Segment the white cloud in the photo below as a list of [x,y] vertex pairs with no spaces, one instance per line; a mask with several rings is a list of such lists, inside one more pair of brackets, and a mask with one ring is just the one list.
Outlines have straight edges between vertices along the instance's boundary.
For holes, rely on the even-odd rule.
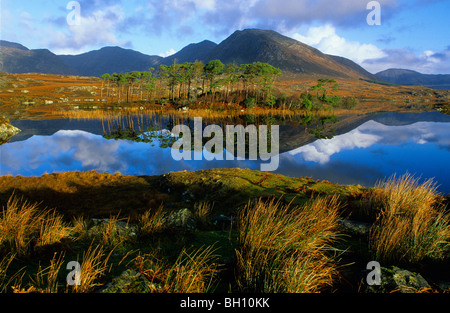
[[124,43],[117,39],[116,34],[121,23],[125,18],[122,7],[116,5],[97,10],[88,16],[84,16],[82,10],[80,25],[67,25],[67,28],[56,32],[52,32],[49,38],[47,45],[57,54],[72,54],[79,53],[93,46],[118,45],[123,45]]
[[361,64],[368,59],[376,59],[386,57],[386,53],[374,45],[372,44],[365,44],[357,42],[351,42],[338,35],[334,26],[327,24],[327,25],[316,27],[312,27],[307,31],[306,35],[295,33],[291,37],[306,44],[314,47],[318,49],[323,53],[345,57],[354,61],[359,64]]
[[364,60],[361,65],[367,70],[372,73],[376,73],[391,68],[400,68],[412,70],[426,74],[446,74],[450,73],[450,47],[446,50],[438,53],[428,50],[418,53],[405,49],[385,49],[386,56],[384,57]]
[[176,52],[172,47],[171,49],[163,53],[160,53],[159,56],[162,57],[167,57],[172,55],[176,53]]
[[378,142],[383,137],[371,134],[365,134],[357,129],[355,130],[343,135],[337,136],[329,140],[318,140],[311,144],[299,148],[289,152],[290,155],[294,155],[301,154],[305,161],[310,161],[322,164],[325,164],[329,162],[331,156],[344,150],[350,150],[356,148],[366,148]]
[[430,143],[444,148],[450,146],[450,140],[448,134],[448,123],[428,122],[420,122],[413,124],[401,126],[390,126],[374,121],[368,121],[349,133],[337,136],[329,140],[319,140],[291,151],[286,154],[292,156],[299,155],[306,161],[322,164],[330,163],[330,157],[342,151],[358,148],[367,148],[375,144],[392,145],[400,145],[409,142],[414,142],[421,145]]

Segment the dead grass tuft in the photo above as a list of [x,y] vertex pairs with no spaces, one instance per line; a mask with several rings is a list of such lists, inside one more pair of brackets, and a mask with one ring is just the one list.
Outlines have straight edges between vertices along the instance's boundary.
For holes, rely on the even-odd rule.
[[450,250],[450,216],[444,212],[439,195],[436,191],[436,186],[432,179],[422,183],[408,173],[397,179],[395,176],[385,181],[378,183],[375,189],[368,197],[372,207],[379,211],[377,219],[370,233],[369,247],[377,260],[386,262],[401,261],[416,263],[426,259],[443,260]]
[[334,276],[337,272],[336,266],[330,254],[333,244],[339,235],[337,231],[340,206],[337,196],[330,198],[320,198],[313,200],[301,207],[290,207],[274,200],[264,202],[260,200],[254,204],[249,203],[240,215],[239,236],[239,248],[236,252],[238,261],[237,280],[239,288],[243,291],[258,292],[307,293],[320,291],[323,287],[332,285]]

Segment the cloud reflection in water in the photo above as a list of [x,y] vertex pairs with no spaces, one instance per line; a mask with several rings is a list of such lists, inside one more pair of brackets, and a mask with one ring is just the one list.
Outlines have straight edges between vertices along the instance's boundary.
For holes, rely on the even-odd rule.
[[[422,122],[401,126],[389,126],[373,121],[369,121],[345,134],[336,136],[329,140],[319,140],[280,155],[279,173],[292,176],[311,176],[316,179],[325,179],[338,183],[371,186],[378,180],[390,176],[394,173],[401,174],[408,172],[427,178],[434,177],[441,186],[439,190],[450,194],[450,173],[448,165],[450,158],[450,123]],[[51,136],[34,136],[25,141],[8,143],[0,147],[1,175],[37,176],[47,173],[69,171],[85,171],[94,170],[111,173],[120,172],[127,175],[157,175],[169,172],[186,170],[193,171],[214,168],[242,168],[259,169],[260,161],[239,160],[231,161],[174,161],[171,156],[170,149],[163,149],[157,145],[121,140],[107,140],[101,136],[82,131],[67,131],[61,130]]]

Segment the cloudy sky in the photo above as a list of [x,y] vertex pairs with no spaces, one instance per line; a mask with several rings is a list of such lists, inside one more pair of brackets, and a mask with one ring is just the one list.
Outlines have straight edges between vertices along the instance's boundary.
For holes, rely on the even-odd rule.
[[[1,39],[20,43],[31,49],[46,48],[58,54],[76,54],[109,46],[119,46],[136,50],[151,55],[168,55],[180,50],[186,45],[207,39],[219,43],[235,31],[250,28],[271,29],[315,47],[325,53],[343,56],[353,60],[373,73],[390,68],[406,68],[429,74],[450,73],[450,20],[448,16],[450,9],[450,0],[379,0],[380,16],[373,5],[368,8],[369,0],[172,0],[79,0],[80,15],[69,0],[1,0]],[[380,25],[369,25],[368,20],[380,17]]]

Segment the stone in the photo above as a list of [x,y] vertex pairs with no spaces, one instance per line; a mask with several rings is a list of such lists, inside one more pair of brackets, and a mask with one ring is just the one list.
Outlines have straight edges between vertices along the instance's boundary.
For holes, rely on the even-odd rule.
[[[381,267],[381,274],[380,285],[376,285],[370,286],[365,284],[365,293],[390,293],[394,292],[407,293],[416,293],[422,290],[432,288],[429,284],[420,274],[412,272],[408,270],[399,268],[395,266],[388,267],[390,268]],[[363,277],[365,282],[366,277],[367,276]],[[365,271],[365,275],[369,273]]]
[[193,214],[189,209],[185,208],[174,212],[164,219],[163,224],[168,227],[171,227],[180,229],[186,231],[192,231],[196,229],[196,222]]
[[128,270],[123,271],[120,276],[116,277],[109,283],[103,288],[98,292],[102,293],[140,293],[151,292],[150,288],[148,284],[149,282],[144,275],[139,272],[130,269],[126,269]]
[[368,235],[372,226],[372,224],[357,221],[347,220],[341,219],[343,220],[339,220],[339,224],[345,229],[351,233],[353,234],[360,235]]
[[222,214],[219,215],[215,217],[214,217],[210,220],[213,225],[221,229],[229,227],[231,225],[232,219],[229,217]]

